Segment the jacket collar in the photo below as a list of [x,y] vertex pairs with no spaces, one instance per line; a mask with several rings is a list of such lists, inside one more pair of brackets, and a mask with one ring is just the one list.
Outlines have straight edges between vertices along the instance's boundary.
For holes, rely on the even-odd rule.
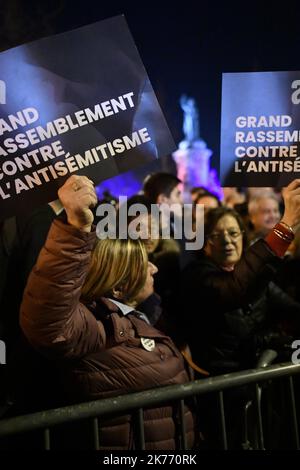
[[[125,304],[115,300],[115,299],[108,298],[104,300],[106,300],[107,300],[112,303],[116,305],[123,315],[125,316],[130,313],[134,311],[134,308]],[[102,297],[102,302],[104,299]]]

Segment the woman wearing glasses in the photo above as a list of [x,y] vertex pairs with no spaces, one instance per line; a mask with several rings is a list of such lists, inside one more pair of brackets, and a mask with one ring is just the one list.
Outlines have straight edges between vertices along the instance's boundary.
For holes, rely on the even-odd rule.
[[[287,189],[285,195],[285,213],[281,222],[277,224],[267,237],[258,241],[246,250],[246,236],[241,218],[232,208],[220,207],[207,212],[205,220],[205,237],[204,246],[197,261],[187,267],[183,275],[184,313],[185,338],[191,349],[193,361],[199,366],[204,367],[212,376],[255,367],[261,352],[268,348],[283,350],[283,344],[291,344],[292,339],[282,332],[282,321],[292,316],[300,320],[300,305],[291,299],[270,281],[293,237],[293,227],[299,222],[299,182],[294,181]],[[247,387],[225,391],[224,395],[229,448],[239,449],[247,443],[243,441],[245,406],[252,398]],[[215,399],[212,395],[199,399],[199,414],[204,425],[203,432],[208,446],[216,447],[216,432],[220,421]],[[276,429],[280,435],[277,422]]]
[[[205,368],[213,375],[235,371],[255,366],[258,351],[270,346],[270,333],[274,341],[274,335],[279,342],[283,338],[280,329],[274,330],[279,320],[277,313],[286,318],[291,315],[300,317],[300,305],[293,301],[270,281],[281,263],[281,259],[294,237],[293,229],[299,222],[299,213],[300,195],[299,180],[295,180],[286,189],[284,194],[285,204],[285,212],[282,219],[265,239],[260,239],[246,251],[246,236],[242,221],[234,210],[222,207],[211,210],[205,216],[205,236],[204,245],[197,260],[188,266],[183,273],[183,292],[185,316],[185,338],[191,348],[194,361]],[[278,338],[274,333],[278,332]]]

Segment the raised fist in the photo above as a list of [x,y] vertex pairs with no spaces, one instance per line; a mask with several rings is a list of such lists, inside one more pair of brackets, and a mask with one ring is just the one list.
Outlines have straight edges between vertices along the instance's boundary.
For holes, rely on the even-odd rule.
[[94,187],[93,182],[85,176],[73,175],[68,178],[62,187],[58,190],[58,196],[66,212],[69,224],[83,231],[90,232],[94,217],[91,208],[95,206],[97,202],[97,196]]
[[287,224],[295,229],[300,222],[300,179],[294,179],[282,192],[284,200],[285,207],[284,214],[282,220]]

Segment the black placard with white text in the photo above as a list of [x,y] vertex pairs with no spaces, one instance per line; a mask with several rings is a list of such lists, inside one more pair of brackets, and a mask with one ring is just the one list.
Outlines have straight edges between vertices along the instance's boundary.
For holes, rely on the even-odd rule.
[[57,190],[71,174],[85,174],[96,183],[154,160],[172,152],[175,146],[124,17],[118,16],[94,24],[17,47],[0,54],[0,217],[4,218],[33,208],[57,197]]
[[239,73],[224,73],[222,84],[222,113],[221,136],[221,180],[223,186],[263,186],[280,187],[285,186],[292,180],[300,177],[300,72],[261,72]]

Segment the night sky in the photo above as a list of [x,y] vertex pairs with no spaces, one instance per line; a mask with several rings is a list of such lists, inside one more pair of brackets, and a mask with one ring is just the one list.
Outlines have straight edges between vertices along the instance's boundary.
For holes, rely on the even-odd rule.
[[200,130],[201,136],[213,151],[212,165],[218,167],[219,148],[222,72],[231,72],[291,70],[300,70],[300,49],[299,2],[282,2],[279,8],[273,1],[270,5],[259,2],[241,2],[239,6],[235,6],[230,2],[224,2],[219,6],[216,2],[185,1],[176,6],[161,2],[139,2],[137,7],[128,2],[86,0],[81,1],[67,0],[30,1],[26,0],[0,0],[0,46],[2,50],[45,36],[72,29],[119,14],[124,14],[176,143],[183,139],[182,126],[182,111],[179,105],[180,94],[185,93],[195,98],[200,112]]

